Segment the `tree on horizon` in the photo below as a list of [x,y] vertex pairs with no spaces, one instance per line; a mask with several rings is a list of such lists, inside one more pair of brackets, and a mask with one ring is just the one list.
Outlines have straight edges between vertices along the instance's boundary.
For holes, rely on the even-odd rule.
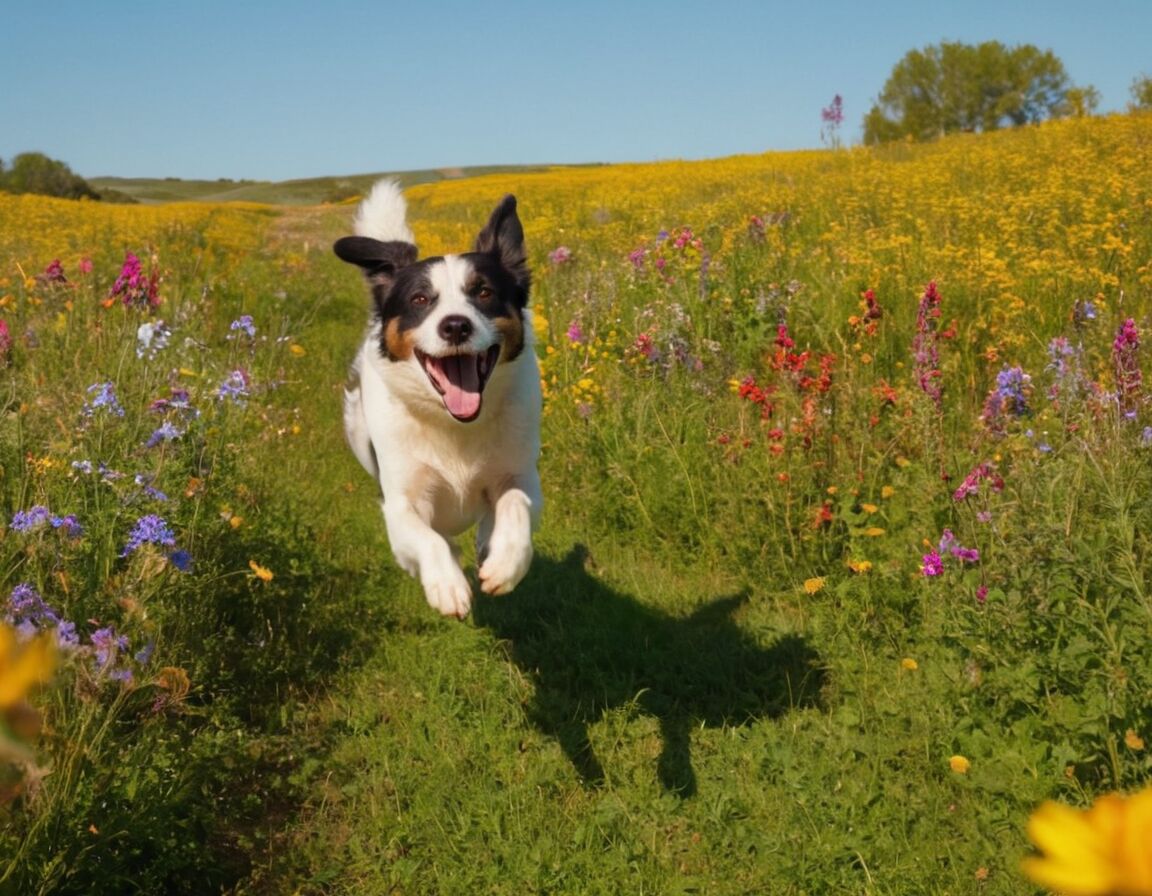
[[981,132],[1036,122],[1073,113],[1090,114],[1099,96],[1093,87],[1073,87],[1060,59],[1052,51],[1025,44],[1009,47],[996,40],[974,45],[951,41],[909,51],[894,67],[878,99],[864,118],[863,140],[867,145],[905,138],[927,140],[958,131]]

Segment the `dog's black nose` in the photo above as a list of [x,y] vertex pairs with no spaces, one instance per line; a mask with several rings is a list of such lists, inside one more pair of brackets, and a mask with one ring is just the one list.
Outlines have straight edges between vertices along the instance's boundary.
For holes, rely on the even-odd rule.
[[438,334],[447,342],[454,345],[460,345],[469,339],[473,331],[473,323],[467,318],[460,315],[450,315],[441,320],[438,326]]

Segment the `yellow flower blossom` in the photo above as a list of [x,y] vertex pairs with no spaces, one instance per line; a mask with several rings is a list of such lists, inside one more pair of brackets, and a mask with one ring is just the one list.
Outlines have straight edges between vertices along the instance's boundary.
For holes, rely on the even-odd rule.
[[863,534],[868,537],[879,537],[886,534],[886,530],[884,528],[872,526],[874,527],[869,527],[864,530]]
[[881,490],[881,498],[887,500],[894,496],[896,492],[895,488],[890,485],[884,485]]
[[908,657],[906,657],[901,660],[901,669],[908,671],[914,671],[918,669],[918,664],[916,660]]
[[1108,794],[1097,799],[1089,809],[1081,810],[1051,801],[1043,803],[1030,817],[1027,827],[1028,837],[1042,854],[1024,859],[1023,870],[1035,883],[1071,896],[1152,896],[1152,786],[1130,796]]
[[33,687],[49,680],[55,667],[56,659],[55,641],[51,634],[41,634],[22,644],[18,640],[16,632],[12,627],[0,622],[0,710],[10,709],[23,701]]
[[859,574],[863,574],[869,572],[873,567],[872,561],[864,559],[850,559],[847,564],[848,568],[853,572]]
[[1127,729],[1124,740],[1126,746],[1133,751],[1142,751],[1145,747],[1145,741],[1134,729]]
[[953,755],[949,760],[949,766],[952,772],[959,775],[964,775],[969,771],[971,764],[967,758],[962,755]]
[[254,560],[250,560],[249,565],[253,572],[254,577],[264,582],[270,582],[274,577],[274,573],[269,569],[261,565]]
[[878,506],[873,504],[867,503],[862,503],[860,506],[863,511],[869,514],[875,514],[878,510]]
[[825,581],[824,577],[813,577],[805,580],[802,587],[804,592],[809,595],[814,595],[823,589],[825,585]]

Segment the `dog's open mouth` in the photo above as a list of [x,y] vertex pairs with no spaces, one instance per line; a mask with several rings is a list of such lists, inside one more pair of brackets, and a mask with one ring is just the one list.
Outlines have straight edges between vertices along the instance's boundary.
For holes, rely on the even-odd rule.
[[443,356],[431,356],[416,349],[416,356],[433,386],[441,396],[445,407],[454,418],[462,422],[469,422],[477,417],[481,408],[482,394],[489,377],[499,358],[500,348],[498,343],[483,353],[476,354],[466,353]]

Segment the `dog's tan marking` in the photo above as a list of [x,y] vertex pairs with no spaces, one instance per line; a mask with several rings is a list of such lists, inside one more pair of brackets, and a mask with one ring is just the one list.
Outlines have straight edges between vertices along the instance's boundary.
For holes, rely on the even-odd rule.
[[409,360],[413,355],[415,344],[415,335],[413,331],[401,331],[398,320],[393,318],[387,324],[384,336],[384,345],[390,359],[397,361]]
[[504,347],[501,356],[500,361],[512,361],[520,355],[525,346],[524,324],[521,315],[515,313],[508,317],[499,317],[492,320],[493,325],[501,334]]

